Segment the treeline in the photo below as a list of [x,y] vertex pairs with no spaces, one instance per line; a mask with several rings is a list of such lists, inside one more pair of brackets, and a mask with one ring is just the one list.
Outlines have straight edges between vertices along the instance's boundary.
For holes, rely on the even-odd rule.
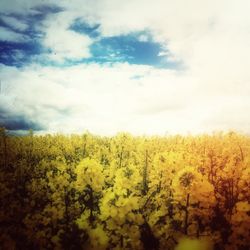
[[0,249],[9,249],[136,249],[154,250],[159,249],[175,249],[182,238],[197,239],[206,243],[206,249],[235,249],[246,250],[250,249],[250,138],[233,132],[196,136],[136,137],[123,133],[110,137],[101,137],[86,133],[82,135],[52,135],[36,136],[31,132],[26,136],[8,136],[5,130],[0,129]]

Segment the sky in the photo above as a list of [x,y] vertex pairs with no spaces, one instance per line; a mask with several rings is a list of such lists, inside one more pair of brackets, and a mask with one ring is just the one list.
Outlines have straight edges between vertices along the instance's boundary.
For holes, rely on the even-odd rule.
[[112,135],[122,131],[138,135],[155,135],[197,133],[209,133],[213,131],[224,131],[233,130],[245,133],[250,133],[250,18],[249,13],[250,1],[246,0],[131,0],[14,0],[0,0],[0,126],[6,127],[10,132],[19,133],[32,129],[36,134],[51,133],[80,133],[87,131],[102,135]]

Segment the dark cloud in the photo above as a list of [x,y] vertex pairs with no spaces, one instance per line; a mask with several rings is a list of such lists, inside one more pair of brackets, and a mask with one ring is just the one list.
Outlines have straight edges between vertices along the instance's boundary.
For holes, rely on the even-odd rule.
[[85,34],[92,38],[96,38],[101,35],[100,34],[99,30],[100,24],[97,24],[91,25],[87,22],[86,22],[80,18],[76,18],[72,24],[71,23],[70,29],[81,34]]
[[0,62],[3,64],[11,66],[16,66],[18,67],[24,65],[25,63],[29,63],[32,58],[32,56],[37,55],[42,51],[41,46],[40,46],[34,42],[30,43],[20,43],[6,42],[0,41]]
[[40,3],[42,4],[38,4],[38,5],[33,7],[32,9],[37,11],[38,12],[42,15],[46,15],[50,13],[56,13],[61,12],[65,10],[64,8],[58,5],[54,4],[49,4],[43,3],[45,4]]
[[[0,63],[11,66],[21,67],[22,66],[36,61],[36,57],[44,53],[48,53],[48,50],[42,46],[42,41],[44,34],[40,29],[41,23],[46,19],[47,15],[63,11],[62,8],[55,5],[45,5],[41,5],[35,6],[31,9],[35,12],[20,13],[13,13],[7,14],[0,11],[0,26],[10,32],[14,32],[22,38],[21,40],[6,41],[0,37]],[[27,24],[27,28],[23,31],[15,29],[15,27],[4,20],[5,17],[9,18],[13,18]]]
[[43,128],[41,125],[37,124],[36,123],[26,119],[25,117],[11,117],[10,119],[2,120],[0,117],[0,123],[1,127],[4,127],[9,130],[27,130],[31,129],[35,131],[43,130]]
[[24,115],[16,114],[10,114],[5,110],[2,108],[0,108],[0,127],[4,127],[9,130],[27,130],[31,129],[35,131],[45,130],[43,129],[45,129],[44,125],[43,125],[38,122],[32,120]]

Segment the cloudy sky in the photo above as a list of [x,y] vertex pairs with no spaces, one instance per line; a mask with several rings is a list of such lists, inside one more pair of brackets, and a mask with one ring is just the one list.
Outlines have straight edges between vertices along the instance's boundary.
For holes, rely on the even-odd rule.
[[38,133],[57,132],[74,133],[88,130],[94,133],[108,135],[121,131],[127,131],[134,134],[199,133],[232,129],[246,133],[250,132],[250,15],[250,0],[125,0],[0,0],[0,125],[12,131],[22,131],[31,128]]

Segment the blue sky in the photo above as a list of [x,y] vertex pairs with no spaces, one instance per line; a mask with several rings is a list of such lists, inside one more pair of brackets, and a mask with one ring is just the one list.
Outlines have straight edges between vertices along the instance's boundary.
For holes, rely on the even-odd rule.
[[[0,25],[3,37],[0,42],[0,63],[11,66],[22,67],[35,62],[42,65],[67,66],[82,63],[109,63],[126,62],[130,64],[149,65],[156,67],[171,68],[178,67],[179,62],[170,61],[166,55],[169,52],[166,45],[155,41],[149,30],[144,30],[113,36],[103,36],[100,31],[101,23],[89,23],[82,17],[77,17],[69,23],[67,29],[88,37],[92,40],[89,49],[91,54],[87,57],[78,55],[77,59],[71,58],[64,58],[65,60],[59,62],[46,56],[55,53],[52,48],[47,47],[43,45],[43,40],[46,34],[40,27],[49,15],[66,11],[59,6],[53,5],[51,6],[47,5],[43,6],[41,5],[38,7],[31,8],[38,13],[24,14],[12,13],[6,14],[2,13],[0,16]],[[7,33],[9,31],[9,38]],[[4,32],[6,37],[4,39]]]
[[232,129],[249,132],[250,121],[242,111],[250,109],[249,92],[250,73],[247,66],[250,62],[249,35],[250,19],[247,11],[249,3],[244,0],[238,2],[221,0],[203,1],[192,0],[187,3],[182,1],[158,0],[154,1],[136,0],[121,1],[113,0],[76,0],[72,1],[38,0],[2,0],[0,4],[0,78],[1,82],[0,105],[0,125],[12,131],[22,132],[30,128],[38,133],[55,132],[72,133],[87,130],[100,134],[112,134],[124,130],[136,134],[195,133]]

